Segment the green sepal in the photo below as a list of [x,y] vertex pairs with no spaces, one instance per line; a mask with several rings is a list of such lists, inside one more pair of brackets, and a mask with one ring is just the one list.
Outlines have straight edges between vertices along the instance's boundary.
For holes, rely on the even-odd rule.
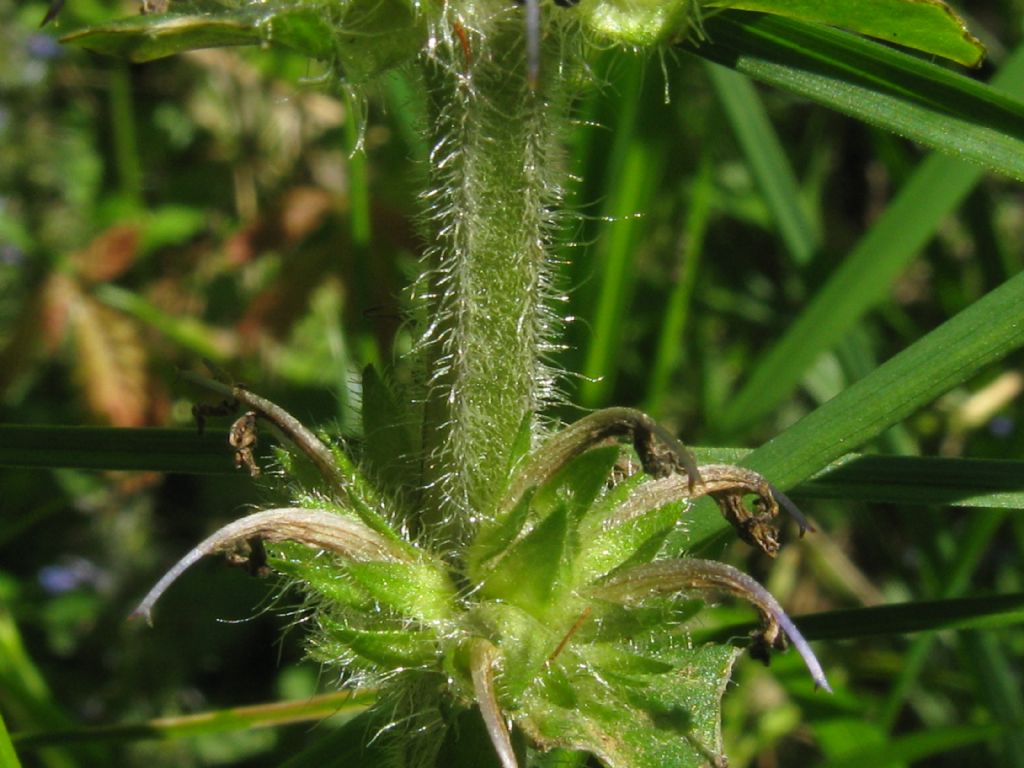
[[965,24],[947,4],[938,0],[822,0],[725,0],[721,2],[711,2],[708,6],[768,13],[812,23],[829,25],[951,60],[967,66],[977,66],[985,55],[985,47],[967,29]]
[[325,441],[329,445],[335,461],[347,481],[343,491],[351,506],[351,511],[367,526],[399,545],[411,558],[417,557],[419,552],[416,547],[404,539],[381,512],[389,507],[384,498],[356,466],[343,446],[331,441]]
[[659,546],[662,539],[678,522],[686,508],[684,502],[673,502],[617,525],[605,528],[590,536],[581,536],[578,569],[579,584],[585,584],[631,561],[649,544],[653,547]]
[[415,486],[418,475],[415,459],[416,453],[415,438],[412,431],[413,415],[400,406],[387,384],[372,366],[368,366],[363,370],[362,383],[363,460],[367,466],[367,473],[394,495]]
[[320,598],[337,607],[345,607],[363,611],[371,609],[374,603],[372,596],[352,579],[344,565],[338,562],[336,558],[312,551],[306,546],[289,542],[273,544],[273,550],[280,555],[268,557],[268,563],[276,572],[300,582],[302,591],[314,597]]
[[529,453],[533,445],[534,432],[533,425],[534,412],[528,410],[523,417],[509,451],[508,476],[511,480],[516,468]]
[[319,641],[322,651],[329,649],[328,642],[338,642],[360,657],[387,670],[434,666],[440,657],[436,634],[428,631],[408,629],[394,630],[374,630],[357,628],[326,617],[320,620],[324,635]]
[[485,569],[489,561],[505,552],[512,544],[523,529],[530,513],[532,500],[535,489],[529,489],[510,512],[501,519],[481,528],[467,549],[466,558],[467,575],[474,582],[482,581],[485,577]]
[[403,616],[427,623],[443,621],[450,618],[455,607],[455,590],[446,572],[440,566],[429,562],[405,563],[379,562],[357,562],[346,564],[346,570],[361,587],[383,606]]
[[568,558],[569,536],[569,514],[567,505],[561,504],[515,545],[495,565],[483,582],[480,592],[482,596],[498,599],[521,608],[539,618],[545,618],[558,603],[562,590],[568,586],[569,566]]
[[[486,602],[476,607],[471,619],[483,635],[499,648],[502,656],[502,665],[499,686],[500,701],[503,708],[514,708],[523,692],[535,685],[550,669],[547,660],[572,622],[570,616],[568,626],[538,618],[530,613],[511,604],[499,602]],[[468,681],[468,670],[464,674]]]
[[613,445],[590,450],[575,458],[558,471],[548,482],[538,489],[533,499],[533,510],[540,516],[544,516],[561,503],[565,504],[574,518],[580,518],[587,509],[591,507],[598,495],[607,485],[611,471],[620,455],[620,447]]

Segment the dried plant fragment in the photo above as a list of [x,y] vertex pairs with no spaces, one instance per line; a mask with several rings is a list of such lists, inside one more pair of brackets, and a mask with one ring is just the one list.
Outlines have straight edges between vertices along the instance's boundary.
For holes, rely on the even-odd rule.
[[488,733],[503,768],[517,768],[517,763],[508,728],[500,709],[494,684],[494,666],[498,657],[498,649],[487,640],[479,638],[471,641],[470,652],[470,667],[475,696]]
[[510,511],[516,505],[528,488],[542,485],[573,459],[593,447],[610,438],[629,437],[641,462],[644,472],[658,479],[679,474],[685,477],[691,494],[702,481],[702,475],[692,454],[678,438],[641,411],[627,408],[607,408],[584,417],[557,433],[531,455],[521,467],[498,510],[499,517]]
[[284,437],[304,453],[334,490],[343,493],[347,491],[348,479],[339,468],[331,451],[317,436],[292,415],[276,404],[251,392],[242,385],[233,386],[199,376],[190,372],[181,372],[182,378],[229,398],[227,402],[234,401],[251,409],[243,419],[251,415],[264,419],[278,429]]
[[786,636],[802,657],[816,686],[832,692],[821,666],[806,640],[772,595],[753,578],[731,566],[714,561],[695,559],[677,559],[656,562],[631,569],[617,576],[594,590],[593,594],[599,598],[619,602],[636,602],[654,594],[671,594],[693,590],[702,592],[723,591],[750,602],[761,613],[762,627],[755,639],[754,656],[765,660],[770,648],[784,649]]
[[253,514],[230,523],[211,535],[181,558],[156,584],[133,612],[132,616],[143,616],[150,625],[152,609],[164,592],[192,565],[204,556],[233,549],[239,545],[257,540],[261,542],[293,541],[321,550],[328,551],[350,560],[363,562],[372,561],[399,562],[409,560],[398,547],[360,522],[324,510],[300,508],[280,508]]
[[253,478],[259,477],[261,471],[254,458],[253,451],[258,442],[257,415],[255,411],[249,411],[233,423],[229,433],[229,443],[235,450],[234,460],[236,468],[246,467]]
[[[736,530],[740,538],[770,556],[775,556],[780,548],[774,521],[778,516],[780,502],[792,514],[803,532],[811,528],[797,507],[759,474],[751,470],[731,465],[705,465],[700,468],[702,483],[694,490],[686,476],[674,475],[640,485],[625,503],[621,504],[607,521],[609,527],[619,525],[671,502],[686,499],[696,499],[709,494],[716,502],[724,517]],[[748,495],[756,496],[753,512],[748,508],[743,498]]]

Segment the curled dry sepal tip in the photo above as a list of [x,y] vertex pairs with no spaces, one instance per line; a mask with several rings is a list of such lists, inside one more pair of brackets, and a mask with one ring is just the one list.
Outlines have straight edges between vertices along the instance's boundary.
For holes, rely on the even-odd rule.
[[[148,620],[160,595],[191,565],[205,555],[271,543],[265,564],[292,577],[314,607],[310,648],[315,659],[344,667],[352,682],[387,687],[411,686],[418,675],[432,682],[439,706],[477,706],[503,768],[517,765],[510,725],[524,733],[537,749],[564,747],[590,751],[609,766],[631,766],[657,757],[679,765],[700,765],[721,754],[716,707],[736,651],[730,646],[692,646],[680,630],[695,608],[679,598],[689,594],[725,593],[751,602],[762,618],[752,651],[762,656],[791,642],[803,658],[817,687],[831,690],[820,665],[798,629],[764,587],[733,567],[713,561],[665,556],[662,546],[695,499],[710,495],[741,536],[772,554],[778,545],[772,525],[781,504],[795,513],[801,528],[809,527],[792,503],[753,471],[727,465],[697,465],[688,449],[644,414],[628,409],[608,409],[585,417],[513,460],[504,495],[478,516],[480,522],[466,542],[432,541],[428,530],[413,540],[399,532],[414,529],[406,511],[382,494],[348,461],[275,405],[238,388],[234,398],[292,441],[297,455],[322,470],[327,490],[305,495],[305,504],[258,512],[228,524],[199,544],[160,579],[134,612]],[[643,472],[622,476],[624,450],[618,439],[626,437]],[[664,709],[685,720],[668,725],[650,715]],[[323,467],[328,456],[339,457],[330,468]],[[752,512],[743,497],[755,496]]]

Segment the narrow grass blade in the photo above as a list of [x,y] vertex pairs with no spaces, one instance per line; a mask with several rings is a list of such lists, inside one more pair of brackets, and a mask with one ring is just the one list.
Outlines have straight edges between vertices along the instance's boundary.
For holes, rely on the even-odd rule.
[[175,316],[165,312],[134,291],[127,290],[114,284],[103,284],[95,287],[95,296],[104,304],[127,314],[154,329],[181,348],[203,359],[211,360],[215,363],[223,363],[228,360],[233,346],[225,334],[220,334],[196,318],[188,316]]
[[711,198],[714,184],[711,161],[705,158],[690,186],[689,202],[683,238],[679,248],[679,259],[667,305],[663,314],[659,336],[643,409],[657,419],[672,382],[672,378],[683,359],[691,304],[699,266],[704,250],[705,237],[711,212]]
[[882,765],[901,765],[914,763],[927,757],[989,740],[1011,729],[1019,728],[1020,724],[998,723],[979,725],[953,726],[944,725],[934,729],[920,731],[879,744],[871,744],[848,754],[833,757],[828,762],[829,768],[877,768]]
[[743,464],[761,473],[783,490],[793,487],[844,454],[855,449],[982,369],[1024,344],[1024,276],[1024,272],[1012,278],[933,331],[745,458]]
[[[1024,701],[1015,670],[1016,662],[1004,649],[1007,644],[991,633],[971,632],[965,634],[962,640],[968,656],[974,661],[976,684],[980,699],[985,702],[993,717],[999,722],[1024,724]],[[1024,733],[1018,727],[1003,734],[1003,743],[1007,768],[1021,768],[1024,764]]]
[[665,162],[665,146],[635,136],[623,150],[622,162],[610,187],[611,191],[605,211],[608,220],[597,247],[597,258],[601,266],[600,287],[594,314],[592,334],[583,368],[584,377],[579,390],[581,405],[588,408],[600,407],[610,401],[614,385],[615,361],[620,349],[621,331],[632,293],[634,259],[644,223],[638,216],[648,208]]
[[757,91],[746,77],[716,64],[706,63],[706,69],[731,126],[783,242],[797,265],[807,264],[821,245],[819,233],[802,206],[798,181],[775,131],[770,122]]
[[224,709],[193,715],[159,718],[140,723],[18,733],[12,738],[21,750],[86,742],[126,742],[150,739],[181,739],[257,728],[274,727],[295,723],[317,721],[340,715],[347,719],[363,712],[374,702],[376,694],[372,690],[354,692],[348,691],[311,697],[306,699]]
[[13,747],[3,719],[2,714],[0,714],[0,767],[5,768],[20,768],[20,763]]
[[[791,489],[791,495],[801,498],[825,498],[918,505],[944,505],[971,508],[1024,509],[1024,462],[1008,460],[957,459],[849,454]],[[118,429],[112,428],[0,425],[0,466],[31,468],[72,468],[102,470],[143,470],[192,474],[235,473],[225,432],[209,432],[201,436],[190,430],[170,429]],[[692,449],[700,463],[740,463],[753,451],[733,448],[697,447]]]
[[[926,570],[933,570],[942,583],[933,587],[935,596],[945,599],[962,598],[966,592],[976,572],[985,561],[985,556],[1006,517],[1006,513],[1001,511],[990,511],[972,515],[966,530],[958,537],[955,548],[948,557],[933,563],[926,553],[930,548],[942,552],[940,547],[922,547],[925,551],[922,564]],[[934,636],[924,635],[916,638],[904,655],[900,667],[877,713],[877,722],[888,731],[892,731],[898,722],[906,701],[914,688],[931,655]],[[917,536],[919,542],[934,531],[928,531],[925,536]]]
[[[1024,593],[914,602],[819,613],[795,617],[794,622],[807,640],[849,639],[951,630],[996,629],[1024,625]],[[744,636],[755,627],[755,623],[742,623],[694,634],[695,641],[722,640]]]
[[[989,509],[1024,509],[1024,461],[850,454],[792,488],[789,494],[800,498],[845,500],[918,506],[948,506]],[[699,464],[716,463],[740,463],[751,451],[744,449],[693,447]]]
[[[924,161],[881,217],[850,253],[777,344],[763,357],[736,396],[717,427],[723,434],[735,434],[769,414],[793,391],[807,370],[822,353],[832,348],[857,321],[889,295],[891,284],[902,273],[934,235],[942,221],[956,209],[982,177],[982,169],[948,157],[934,156]],[[994,81],[994,85],[1024,96],[1024,47],[1010,58]]]
[[91,427],[0,425],[0,466],[28,468],[74,468],[104,470],[139,470],[197,474],[214,474],[235,472],[227,432],[210,430],[200,436],[192,429],[126,429]]
[[925,145],[980,164],[996,172],[1024,180],[1024,104],[996,90],[919,59],[847,33],[773,16],[725,11],[705,19],[706,41],[685,43],[683,48],[761,81],[792,92]]

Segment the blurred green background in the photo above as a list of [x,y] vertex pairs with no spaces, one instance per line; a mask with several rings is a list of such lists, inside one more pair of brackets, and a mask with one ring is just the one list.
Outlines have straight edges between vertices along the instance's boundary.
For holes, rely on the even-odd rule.
[[[71,0],[55,24],[39,29],[46,4],[0,0],[0,424],[191,428],[191,405],[210,400],[175,377],[208,359],[308,423],[328,425],[359,439],[360,372],[367,365],[388,366],[409,350],[416,325],[402,292],[419,270],[418,199],[426,150],[415,127],[417,96],[399,74],[374,82],[364,97],[330,89],[317,65],[277,51],[220,48],[133,67],[58,44],[62,31],[135,11],[130,5]],[[592,64],[596,87],[580,94],[565,157],[577,180],[568,193],[556,311],[566,318],[565,347],[552,356],[565,375],[566,420],[589,408],[615,404],[643,407],[695,446],[755,447],[1017,272],[1024,253],[1024,187],[927,154],[899,139],[674,51],[658,60],[607,54]],[[164,598],[153,630],[125,620],[135,603],[167,566],[218,525],[278,498],[271,476],[255,482],[233,468],[223,438],[229,420],[212,420],[203,474],[42,469],[0,469],[0,712],[13,734],[125,723],[281,700],[302,701],[341,682],[302,660],[303,610],[297,599],[216,560],[201,563]],[[817,642],[837,695],[815,695],[793,655],[777,658],[769,671],[744,658],[725,701],[725,737],[731,766],[859,765],[1024,766],[1023,633],[1004,629]],[[1024,520],[1016,510],[813,499],[801,503],[821,528],[768,563],[737,544],[724,554],[763,580],[793,615],[836,608],[1023,591]],[[885,434],[868,449],[879,454],[1024,459],[1019,352]],[[276,766],[335,727],[342,716],[281,727],[226,730],[194,738],[133,740],[121,733],[87,743],[18,750],[25,766]],[[961,9],[990,50],[983,80],[1021,43],[1024,1],[979,0]],[[835,291],[837,312],[823,312],[773,363],[770,352],[823,290]],[[859,254],[865,267],[835,283],[837,270]]]

